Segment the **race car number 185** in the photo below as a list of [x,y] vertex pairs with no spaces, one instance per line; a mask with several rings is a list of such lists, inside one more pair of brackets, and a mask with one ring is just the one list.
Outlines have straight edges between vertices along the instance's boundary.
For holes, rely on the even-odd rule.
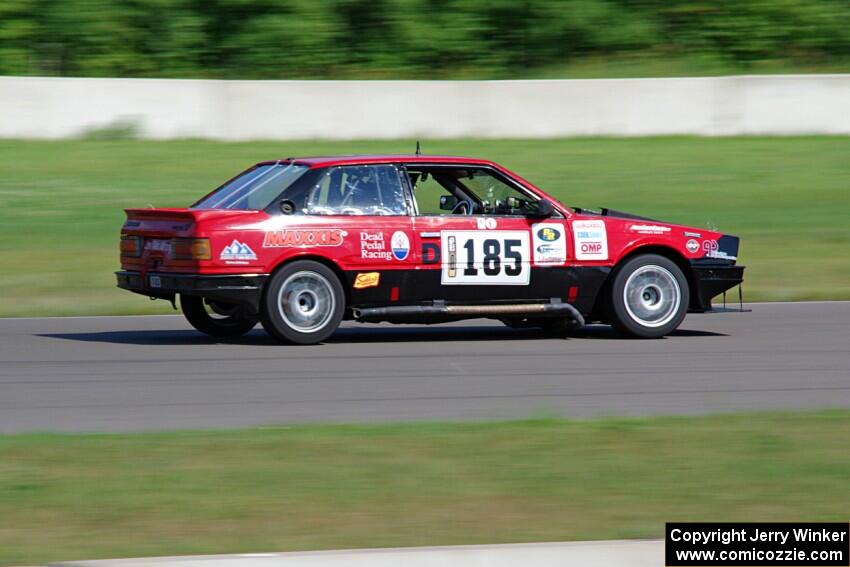
[[442,253],[441,280],[442,285],[528,285],[530,273],[529,234],[524,231],[485,230],[487,231],[442,231],[441,236]]

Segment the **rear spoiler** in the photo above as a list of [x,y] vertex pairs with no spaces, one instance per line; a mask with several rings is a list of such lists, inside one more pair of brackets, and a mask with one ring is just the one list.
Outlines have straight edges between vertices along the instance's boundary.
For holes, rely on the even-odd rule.
[[236,218],[255,215],[258,211],[250,210],[210,209],[166,208],[130,208],[132,209],[124,209],[128,220],[153,220],[185,222],[196,222],[207,219],[214,218],[217,220],[228,218]]
[[170,220],[188,222],[193,222],[197,220],[199,211],[195,211],[187,209],[169,208],[131,208],[129,209],[124,209],[128,220],[142,220],[146,219],[153,220]]

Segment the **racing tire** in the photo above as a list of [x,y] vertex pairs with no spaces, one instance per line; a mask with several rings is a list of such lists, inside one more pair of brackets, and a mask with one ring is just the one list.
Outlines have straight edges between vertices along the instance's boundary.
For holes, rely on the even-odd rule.
[[212,301],[199,296],[181,294],[180,299],[181,310],[189,323],[197,330],[212,337],[221,338],[231,338],[241,336],[253,329],[258,321],[256,317],[245,314],[242,306]]
[[671,259],[655,254],[643,254],[630,259],[616,269],[610,286],[607,286],[608,294],[606,309],[607,318],[615,328],[625,335],[637,338],[660,338],[672,332],[680,325],[687,313],[689,302],[689,290],[687,281],[681,269]]
[[317,261],[301,260],[287,265],[274,274],[266,286],[260,310],[260,319],[264,328],[271,336],[280,341],[302,345],[317,344],[331,336],[337,329],[343,317],[345,309],[345,292],[339,279],[331,269]]

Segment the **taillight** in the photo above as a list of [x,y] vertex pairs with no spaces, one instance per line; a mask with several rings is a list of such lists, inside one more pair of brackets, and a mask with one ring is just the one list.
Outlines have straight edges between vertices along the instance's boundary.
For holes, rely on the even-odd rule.
[[137,236],[121,235],[120,250],[121,256],[132,257],[140,257],[142,252],[142,244],[141,237]]
[[209,239],[205,238],[173,238],[171,246],[171,258],[178,260],[211,260],[211,249]]

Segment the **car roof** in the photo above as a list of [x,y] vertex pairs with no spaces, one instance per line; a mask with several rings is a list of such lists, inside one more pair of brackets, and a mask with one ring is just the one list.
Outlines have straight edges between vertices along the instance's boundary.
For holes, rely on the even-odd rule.
[[290,157],[277,161],[265,161],[260,164],[271,164],[281,162],[286,162],[306,165],[312,168],[347,165],[355,165],[389,163],[398,163],[449,164],[457,164],[491,166],[498,167],[493,161],[459,156],[433,155],[374,154],[364,155],[318,156],[306,157]]

